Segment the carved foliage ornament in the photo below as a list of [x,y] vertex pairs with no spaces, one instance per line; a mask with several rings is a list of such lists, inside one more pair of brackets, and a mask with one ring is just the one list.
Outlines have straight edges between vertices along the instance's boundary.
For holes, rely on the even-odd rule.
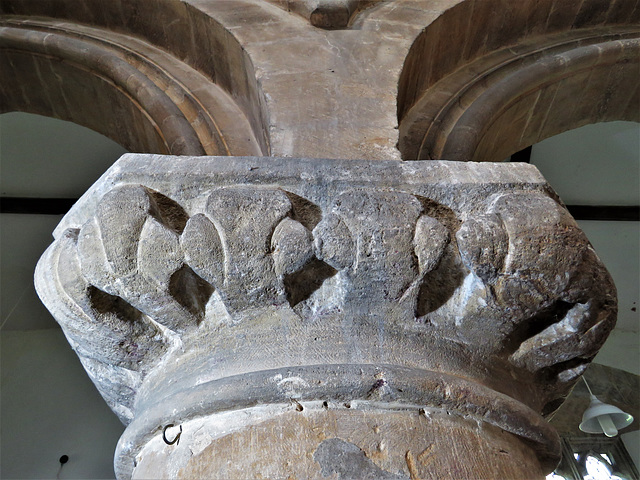
[[533,167],[526,165],[489,165],[440,162],[382,162],[235,159],[226,166],[215,159],[126,155],[77,204],[58,227],[55,241],[39,262],[35,278],[39,294],[60,324],[94,382],[113,410],[127,424],[168,376],[175,392],[186,377],[197,375],[200,384],[237,374],[308,365],[388,365],[460,376],[516,399],[539,413],[555,409],[599,348],[615,322],[616,305],[614,285],[584,235]]

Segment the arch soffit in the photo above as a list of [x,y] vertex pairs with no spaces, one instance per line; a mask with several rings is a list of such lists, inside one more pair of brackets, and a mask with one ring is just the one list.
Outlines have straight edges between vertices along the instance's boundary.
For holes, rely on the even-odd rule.
[[[524,56],[520,50],[531,40],[531,45],[540,46],[542,38],[578,34],[573,45],[584,45],[584,33],[600,38],[604,35],[615,41],[630,40],[636,33],[629,23],[637,23],[640,9],[634,0],[567,2],[552,0],[513,2],[483,0],[406,2],[394,0],[379,3],[359,14],[351,28],[383,32],[386,36],[401,26],[404,32],[402,42],[409,51],[400,76],[398,98],[398,116],[400,123],[400,147],[405,158],[419,158],[408,154],[418,141],[424,143],[424,126],[448,124],[439,118],[435,121],[424,114],[421,109],[425,102],[447,112],[447,100],[460,101],[459,92],[451,92],[450,73],[464,68],[478,80],[473,85],[480,86],[487,81],[485,72],[494,73],[496,64],[488,68],[479,61],[488,57],[516,67]],[[31,13],[40,17],[57,15],[68,27],[70,22],[90,24],[97,30],[109,32],[109,37],[117,33],[150,46],[156,46],[173,61],[206,77],[209,86],[215,85],[228,95],[226,114],[213,115],[224,136],[248,130],[237,126],[238,118],[251,126],[252,139],[243,134],[229,150],[233,155],[244,154],[241,147],[265,154],[270,152],[270,130],[267,105],[249,55],[242,46],[253,33],[242,24],[246,11],[239,15],[237,2],[257,13],[268,23],[283,17],[273,11],[284,11],[263,0],[237,0],[231,5],[227,2],[115,0],[111,2],[69,0],[62,3],[69,8],[52,8],[53,2],[28,2],[6,0],[1,7],[10,20],[25,20],[15,17],[40,7],[43,11]],[[184,122],[170,114],[160,118],[160,125],[180,132]],[[31,77],[37,77],[47,70],[33,67]],[[184,85],[193,72],[177,75]],[[100,131],[121,142],[122,134]],[[148,131],[159,128],[142,118],[139,124],[148,124]],[[182,114],[191,125],[198,116]],[[627,97],[625,112],[630,113],[632,105]],[[205,148],[205,153],[225,154],[219,149],[212,151]],[[483,11],[487,14],[487,22],[478,21]],[[449,132],[438,130],[440,137],[449,138]],[[410,49],[406,32],[415,39]],[[24,92],[24,86],[15,86],[14,91]],[[474,30],[467,27],[472,24],[483,26]],[[506,55],[511,62],[500,59],[500,54]],[[622,56],[622,61],[627,62],[632,55]],[[224,128],[225,118],[233,128]],[[433,90],[437,83],[446,88]],[[203,105],[209,113],[216,109]],[[603,103],[611,104],[610,94]],[[504,11],[503,15],[492,15],[496,11]],[[165,63],[159,62],[155,66],[164,67]],[[634,46],[627,42],[626,50]],[[276,29],[267,34],[276,35]],[[212,57],[212,51],[221,53]],[[503,74],[509,70],[497,69]],[[615,90],[609,84],[607,91]]]
[[0,59],[4,65],[0,72],[0,110],[5,111],[23,111],[57,117],[89,127],[113,139],[132,151],[194,155],[260,155],[268,152],[268,138],[262,123],[260,92],[250,83],[255,80],[250,61],[232,36],[211,17],[178,1],[113,1],[65,2],[67,9],[54,2],[22,2],[9,0],[0,7]]
[[[615,120],[639,121],[638,70],[640,26],[640,4],[635,0],[569,2],[558,0],[507,2],[500,0],[465,0],[444,2],[448,8],[423,14],[422,20],[431,15],[426,27],[417,34],[406,58],[400,75],[398,96],[399,148],[404,159],[446,158],[452,160],[498,161],[531,144],[558,133],[590,123]],[[372,12],[364,22],[389,22],[394,10],[388,6],[388,12]]]
[[[229,95],[249,124],[258,147],[248,154],[230,147],[233,155],[258,154],[313,156],[329,158],[399,158],[395,145],[397,138],[395,114],[395,75],[372,75],[351,58],[368,55],[364,63],[377,58],[382,50],[371,49],[369,45],[386,45],[388,39],[369,31],[365,39],[313,27],[301,16],[293,14],[266,0],[211,1],[207,0],[65,0],[54,1],[6,0],[0,4],[4,20],[45,20],[64,24],[63,28],[82,26],[108,37],[118,34],[157,48],[202,75]],[[128,132],[98,130],[133,150],[166,152],[167,148],[154,125],[129,106],[137,117],[127,125],[146,125],[147,136],[156,147],[132,148],[122,140],[133,128],[122,127]],[[395,36],[389,48],[399,54],[382,53],[398,71],[406,49],[404,36]],[[44,94],[35,101],[24,100],[17,109],[48,115],[61,114],[42,108],[50,99]],[[28,72],[30,81],[40,86],[42,73],[53,69],[50,64],[38,69],[25,63],[20,69]],[[23,96],[34,91],[14,84],[7,84],[5,98],[16,92]],[[54,99],[62,104],[74,95],[54,92]],[[64,118],[96,129],[87,119]],[[224,135],[243,129],[220,127]],[[338,108],[349,106],[347,116],[338,114]],[[81,85],[89,83],[84,79],[74,83]],[[118,104],[110,95],[108,104]],[[178,77],[183,84],[189,75]],[[92,90],[104,89],[104,85],[97,85]],[[39,112],[28,106],[41,106]],[[124,118],[121,112],[113,118]],[[222,122],[214,115],[219,127]],[[379,108],[382,100],[386,108]],[[198,96],[206,89],[197,90]]]

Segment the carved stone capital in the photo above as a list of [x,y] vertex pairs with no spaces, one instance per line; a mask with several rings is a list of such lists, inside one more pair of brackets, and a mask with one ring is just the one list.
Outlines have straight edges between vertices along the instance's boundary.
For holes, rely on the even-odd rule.
[[358,13],[378,3],[381,0],[267,0],[290,12],[296,13],[306,19],[315,27],[326,29],[343,29],[348,27]]
[[126,155],[75,205],[56,230],[55,241],[42,258],[35,273],[38,293],[61,325],[99,391],[128,427],[120,443],[116,461],[118,476],[130,476],[142,446],[159,438],[158,426],[263,405],[329,405],[415,411],[436,408],[512,433],[532,445],[542,466],[552,465],[559,456],[558,438],[540,416],[555,411],[615,324],[616,302],[614,284],[582,232],[534,167],[526,164],[486,164],[439,162],[392,162]]

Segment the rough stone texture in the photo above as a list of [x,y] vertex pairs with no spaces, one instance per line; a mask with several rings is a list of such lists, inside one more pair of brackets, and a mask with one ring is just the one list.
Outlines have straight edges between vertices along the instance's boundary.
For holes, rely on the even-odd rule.
[[4,73],[0,94],[0,111],[21,110],[59,118],[87,126],[113,139],[132,151],[186,155],[219,154],[257,154],[261,151],[246,119],[229,95],[204,75],[169,53],[130,34],[82,24],[72,24],[51,18],[16,16],[0,16],[0,71]]
[[292,12],[296,13],[309,20],[312,25],[319,28],[330,29],[343,29],[348,27],[350,22],[355,14],[384,0],[268,0],[286,10]]
[[342,405],[330,404],[326,407],[304,404],[302,412],[293,405],[282,405],[270,412],[257,409],[243,412],[249,426],[231,426],[222,434],[219,427],[226,419],[213,417],[184,425],[184,443],[172,449],[159,438],[152,439],[140,454],[140,461],[134,471],[133,478],[247,478],[247,472],[256,472],[256,478],[276,478],[358,480],[462,479],[529,478],[542,477],[541,469],[528,448],[510,434],[477,422],[436,410],[386,411],[364,406],[347,408]]
[[638,121],[638,26],[640,11],[636,1],[609,1],[569,2],[562,0],[523,1],[508,3],[488,0],[480,2],[445,2],[452,6],[423,30],[413,43],[405,61],[399,84],[398,107],[400,126],[400,149],[404,159],[445,158],[455,160],[500,161],[520,149],[567,130],[588,124],[616,119]]
[[0,3],[0,111],[23,110],[70,120],[102,132],[133,151],[176,154],[255,155],[350,159],[432,159],[501,161],[512,153],[552,135],[590,123],[615,120],[639,120],[638,45],[640,9],[636,0],[593,0],[582,2],[559,0],[392,0],[384,1],[322,0],[56,0],[5,0]]
[[[637,77],[639,50],[637,29],[626,27],[606,28],[600,27],[577,32],[573,31],[547,36],[548,46],[537,40],[526,41],[514,48],[506,48],[479,58],[435,82],[409,110],[401,123],[401,149],[405,158],[444,158],[456,160],[471,159],[476,161],[501,160],[521,149],[569,129],[592,123],[615,120],[640,121],[638,103],[630,93],[638,89]],[[454,97],[449,92],[458,90]],[[621,83],[627,86],[620,90]]]
[[[118,477],[145,476],[148,468],[182,465],[184,476],[212,475],[224,468],[220,455],[284,474],[350,476],[352,461],[364,475],[393,478],[429,478],[470,466],[460,476],[515,478],[551,469],[559,452],[558,439],[542,418],[558,407],[612,328],[616,311],[614,286],[585,238],[536,170],[525,165],[399,164],[396,159],[502,160],[521,148],[563,131],[597,121],[639,120],[638,49],[640,10],[638,0],[387,0],[1,0],[0,5],[0,111],[23,110],[73,121],[105,134],[133,151],[177,155],[273,156],[268,159],[127,156],[93,187],[64,219],[37,270],[38,289],[107,402],[128,427],[117,451]],[[340,433],[341,422],[362,429],[367,416],[388,418],[389,445],[412,445],[394,450],[388,463],[361,437]],[[273,467],[280,457],[261,445],[235,451],[234,442],[277,432],[307,440],[282,444],[300,464]],[[455,452],[449,464],[440,453],[429,468],[419,409],[433,409],[440,433],[436,442]],[[163,425],[213,423],[210,440],[195,439],[189,426],[180,445],[156,449]],[[193,460],[175,461],[166,448],[193,453]],[[349,414],[308,403],[350,405]],[[244,418],[249,415],[232,435],[224,425]],[[335,437],[312,437],[313,424]],[[502,463],[502,440],[515,457]]]
[[102,394],[129,427],[121,440],[117,460],[118,476],[129,477],[139,450],[156,435],[158,426],[263,404],[316,401],[351,403],[364,400],[395,404],[409,413],[429,406],[492,425],[528,441],[544,468],[551,468],[558,455],[557,439],[538,414],[554,411],[598,349],[616,320],[615,288],[585,237],[532,165],[439,162],[383,162],[240,158],[222,163],[220,158],[126,155],[75,205],[56,230],[57,239],[39,262],[35,281],[42,299],[56,317]]

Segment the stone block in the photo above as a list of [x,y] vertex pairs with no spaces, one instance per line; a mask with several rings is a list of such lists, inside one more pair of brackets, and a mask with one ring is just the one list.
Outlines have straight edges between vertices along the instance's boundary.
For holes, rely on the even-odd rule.
[[[292,405],[300,412],[313,402],[338,403],[358,409],[384,410],[394,405],[407,414],[429,407],[475,419],[530,442],[544,469],[557,460],[558,442],[539,414],[557,406],[614,326],[616,310],[615,287],[584,235],[534,167],[526,164],[487,164],[444,162],[392,162],[262,158],[173,157],[125,154],[72,209],[56,230],[56,240],[37,265],[36,282],[39,294],[61,325],[105,399],[129,426],[121,440],[116,461],[118,476],[130,476],[142,448],[154,450],[159,422],[185,423],[203,415],[214,421],[257,405]],[[307,458],[321,457],[328,444],[310,439]],[[241,430],[258,425],[251,421]]]

